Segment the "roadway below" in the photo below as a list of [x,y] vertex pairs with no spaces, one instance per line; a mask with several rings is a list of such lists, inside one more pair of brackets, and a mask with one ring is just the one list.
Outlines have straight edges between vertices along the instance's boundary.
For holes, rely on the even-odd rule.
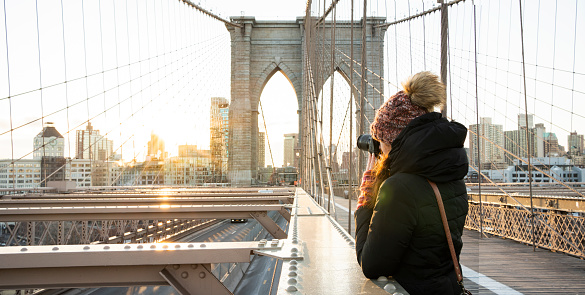
[[[224,280],[224,285],[235,294],[247,294],[270,295],[275,294],[278,289],[278,285],[282,263],[277,259],[269,257],[254,255],[250,263],[231,264],[212,264],[212,273],[217,277]],[[227,242],[248,241],[264,239],[272,240],[272,236],[264,231],[261,225],[251,217],[246,223],[232,223],[228,219],[202,230],[188,235],[176,242]],[[180,295],[172,286],[140,286],[138,287],[109,287],[85,289],[73,289],[62,294],[73,295],[116,295],[120,294],[161,295]],[[287,222],[278,212],[269,212],[269,216],[286,232],[289,230]],[[230,275],[226,276],[229,271]]]

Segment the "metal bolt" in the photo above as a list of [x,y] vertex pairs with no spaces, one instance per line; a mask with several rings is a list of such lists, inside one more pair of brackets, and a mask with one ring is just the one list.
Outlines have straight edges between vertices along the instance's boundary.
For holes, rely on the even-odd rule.
[[380,276],[377,280],[377,281],[382,282],[387,282],[388,280],[388,278],[384,276]]
[[207,246],[205,244],[201,244],[200,246],[201,248],[205,248]]
[[400,292],[397,292],[393,293],[393,295],[404,295],[404,294]]
[[295,247],[294,246],[291,250],[291,252],[296,253],[294,252],[298,252],[298,249]]
[[180,266],[181,265],[175,264],[171,267],[173,267],[173,269],[177,270],[178,268],[179,270]]
[[297,280],[295,278],[291,278],[288,280],[288,284],[291,285],[293,285],[297,283]]
[[289,264],[292,265],[297,265],[297,261],[293,259],[294,260],[291,260]]
[[91,248],[88,246],[86,246],[82,249],[84,250],[88,250]]
[[186,272],[182,272],[181,275],[182,278],[186,279],[188,277],[188,273]]
[[[124,247],[124,249],[128,249],[132,248],[128,245]],[[88,246],[88,248],[89,248],[89,247]]]
[[29,250],[26,248],[21,248],[20,252],[21,250],[23,252]]
[[151,245],[150,247],[151,249],[155,249],[156,247],[156,245]]
[[294,292],[298,290],[296,287],[291,285],[292,286],[288,286],[286,290],[286,291],[290,292]]
[[176,247],[174,248],[178,248],[182,247],[178,244],[174,246]]
[[200,271],[199,276],[201,279],[205,278],[206,274],[205,276],[205,272],[201,272]]
[[193,269],[197,269],[198,265],[196,264],[191,264],[191,268]]
[[110,246],[104,246],[103,249],[106,250],[110,249]]
[[297,275],[298,274],[294,271],[290,271],[292,272],[289,272],[288,276],[291,277],[296,277]]
[[188,247],[188,248],[192,248],[195,246],[193,244],[189,244]]
[[168,245],[163,245],[163,249],[167,249],[168,247]]
[[298,257],[298,254],[296,253],[291,253],[291,257]]
[[290,271],[296,271],[297,269],[297,267],[293,265],[292,264],[289,268]]
[[390,293],[396,291],[396,287],[391,283],[387,283],[384,287],[384,290]]
[[141,245],[137,246],[137,249],[143,249],[143,247],[144,246]]

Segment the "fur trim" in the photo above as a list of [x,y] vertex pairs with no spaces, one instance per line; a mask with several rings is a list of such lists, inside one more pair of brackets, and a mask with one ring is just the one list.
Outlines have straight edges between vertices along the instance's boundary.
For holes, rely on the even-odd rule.
[[420,72],[410,77],[404,82],[402,84],[404,91],[410,96],[412,103],[424,108],[429,112],[433,112],[435,107],[442,107],[446,101],[446,89],[444,84],[440,81],[439,77],[428,71]]

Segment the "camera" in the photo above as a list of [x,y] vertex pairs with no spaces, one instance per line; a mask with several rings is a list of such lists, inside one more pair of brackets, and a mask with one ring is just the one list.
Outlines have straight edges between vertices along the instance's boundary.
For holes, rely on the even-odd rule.
[[380,142],[374,139],[371,135],[367,134],[363,134],[358,137],[357,142],[357,147],[362,150],[373,154],[377,156],[381,153],[380,146]]

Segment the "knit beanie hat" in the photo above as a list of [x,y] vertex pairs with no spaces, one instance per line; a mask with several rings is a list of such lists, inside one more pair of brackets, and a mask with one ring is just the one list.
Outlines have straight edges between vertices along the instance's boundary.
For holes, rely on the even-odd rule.
[[410,77],[406,81],[402,83],[404,90],[396,93],[381,106],[376,113],[374,121],[370,126],[371,134],[373,138],[386,144],[391,144],[401,131],[415,118],[433,111],[436,106],[444,105],[446,99],[445,86],[440,81],[438,77],[430,72],[420,72]]

